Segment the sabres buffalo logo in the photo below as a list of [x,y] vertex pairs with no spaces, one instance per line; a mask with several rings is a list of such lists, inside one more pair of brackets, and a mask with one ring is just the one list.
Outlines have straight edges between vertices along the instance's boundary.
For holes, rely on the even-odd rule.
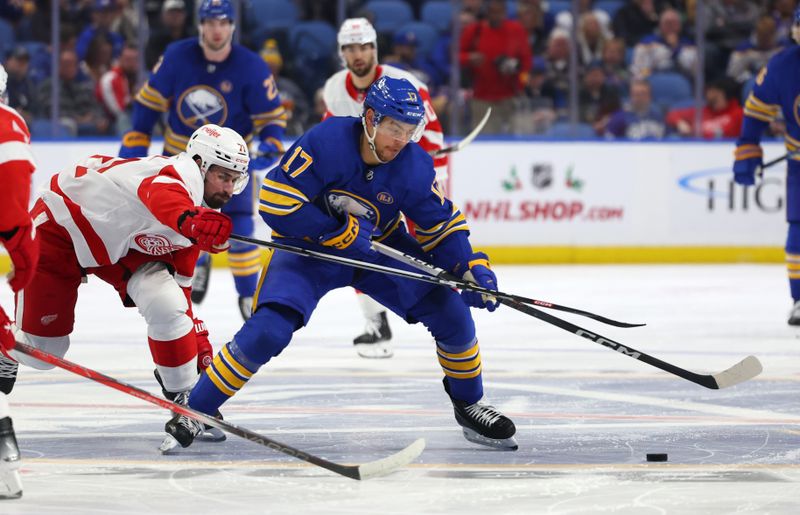
[[227,104],[221,93],[213,88],[203,85],[199,85],[188,89],[181,94],[177,103],[177,112],[182,123],[188,127],[197,128],[210,123],[222,126],[227,118],[228,110]]
[[354,216],[368,220],[374,224],[379,226],[380,220],[380,214],[376,206],[365,199],[357,196],[352,193],[339,190],[331,190],[325,197],[327,207],[329,212],[334,215],[341,215],[348,212]]
[[166,237],[160,235],[146,234],[139,234],[134,237],[134,241],[142,250],[146,254],[157,256],[163,255],[178,250]]

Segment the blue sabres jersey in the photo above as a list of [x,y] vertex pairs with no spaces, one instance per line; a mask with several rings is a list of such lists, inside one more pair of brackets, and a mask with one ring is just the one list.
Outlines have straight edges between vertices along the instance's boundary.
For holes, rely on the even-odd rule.
[[[800,149],[800,46],[794,45],[775,55],[756,77],[754,88],[746,100],[744,111],[745,116],[740,140],[740,144],[757,144],[765,127],[781,112],[786,123],[786,132],[785,140],[787,148],[791,153]],[[800,156],[794,155],[791,159],[800,161]]]
[[[464,215],[437,187],[432,159],[417,143],[410,143],[390,162],[376,166],[367,165],[361,158],[359,144],[363,131],[360,118],[350,117],[331,117],[309,131],[286,152],[280,164],[268,173],[261,186],[259,208],[261,216],[274,231],[273,237],[317,240],[323,235],[342,226],[347,213],[370,221],[384,233],[380,239],[387,239],[394,231],[405,231],[401,214],[408,216],[417,226],[416,237],[425,252],[431,252],[451,234],[464,241],[455,247],[459,254],[470,252],[467,239],[468,227]],[[454,255],[453,263],[463,259],[464,255]]]
[[131,145],[136,143],[136,137],[146,136],[147,140],[160,113],[168,112],[164,153],[170,155],[183,151],[191,134],[202,125],[212,123],[233,129],[248,141],[255,135],[262,141],[273,140],[279,148],[286,124],[286,114],[280,100],[274,77],[266,63],[255,53],[239,45],[233,44],[231,53],[224,61],[217,63],[206,60],[197,38],[189,38],[169,45],[150,78],[137,95],[134,106],[133,127],[123,144]]

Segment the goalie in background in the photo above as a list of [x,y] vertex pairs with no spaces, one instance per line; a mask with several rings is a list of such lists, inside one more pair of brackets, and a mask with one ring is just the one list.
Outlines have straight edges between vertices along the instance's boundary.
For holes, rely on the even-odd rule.
[[[28,209],[30,195],[31,175],[36,170],[30,148],[30,133],[22,116],[5,104],[7,79],[5,68],[0,64],[0,148],[0,175],[3,185],[0,191],[0,242],[11,258],[13,269],[8,281],[12,291],[16,294],[30,282],[39,258],[39,244]],[[22,496],[22,486],[19,474],[20,457],[6,396],[11,390],[11,378],[16,376],[16,362],[5,357],[8,350],[14,346],[13,324],[1,306],[0,309],[0,499],[14,499]]]

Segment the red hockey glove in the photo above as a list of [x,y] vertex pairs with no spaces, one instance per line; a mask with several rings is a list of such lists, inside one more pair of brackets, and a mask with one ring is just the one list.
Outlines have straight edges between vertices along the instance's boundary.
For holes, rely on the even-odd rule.
[[232,231],[232,221],[228,216],[209,208],[198,207],[194,210],[186,211],[178,218],[178,226],[180,233],[194,242],[202,250],[212,253],[217,253],[227,250],[230,245],[227,241]]
[[12,322],[4,311],[0,306],[0,352],[5,355],[8,356],[7,352],[14,348],[16,343],[12,329]]
[[9,285],[15,293],[26,287],[32,278],[37,266],[39,258],[39,241],[36,237],[36,232],[35,227],[30,221],[25,225],[19,226],[10,238],[7,241],[0,237],[0,241],[3,241],[5,247],[8,252],[14,267],[13,273],[9,275]]
[[194,328],[196,337],[197,349],[197,364],[198,372],[202,372],[204,370],[211,364],[213,357],[213,349],[209,339],[209,333],[204,322],[198,318],[194,318]]

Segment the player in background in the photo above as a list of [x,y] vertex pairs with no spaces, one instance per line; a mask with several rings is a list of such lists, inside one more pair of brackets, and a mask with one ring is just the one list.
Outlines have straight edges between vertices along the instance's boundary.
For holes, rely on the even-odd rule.
[[[227,250],[232,226],[231,218],[217,211],[248,183],[249,155],[245,140],[231,129],[209,124],[198,129],[191,137],[184,152],[177,155],[127,159],[95,155],[74,167],[53,176],[47,188],[36,202],[31,213],[42,251],[31,282],[17,294],[15,339],[62,358],[69,348],[79,285],[91,274],[112,285],[126,307],[136,307],[146,322],[149,347],[165,397],[184,404],[199,371],[210,363],[213,352],[204,323],[193,315],[190,295],[193,270],[200,250],[215,253]],[[39,369],[51,369],[52,365],[11,350],[9,355],[21,363]],[[210,431],[212,437],[221,438],[223,433]]]
[[[31,175],[36,170],[30,148],[30,133],[22,116],[6,105],[6,89],[8,74],[0,64],[0,179],[3,185],[0,190],[0,244],[5,247],[13,264],[13,273],[9,275],[9,285],[15,294],[27,285],[31,280],[39,258],[39,244],[28,209],[30,195]],[[22,494],[22,485],[18,470],[20,465],[20,456],[6,395],[10,393],[9,378],[16,375],[16,362],[6,357],[6,351],[14,345],[13,324],[0,305],[0,500],[19,498]]]
[[[256,158],[251,161],[251,171],[269,168],[282,150],[282,139],[286,125],[286,116],[280,100],[275,80],[269,68],[259,55],[242,46],[231,43],[235,29],[233,7],[230,0],[203,0],[199,7],[199,38],[186,39],[169,45],[152,75],[136,96],[132,117],[132,130],[124,135],[119,155],[123,157],[141,157],[147,155],[154,124],[167,112],[163,154],[174,155],[184,150],[191,134],[202,125],[211,123],[230,128],[244,136],[247,142],[258,142]],[[255,245],[232,241],[228,258],[239,298],[238,304],[243,317],[249,317],[261,262],[261,252]],[[252,183],[223,207],[223,212],[232,217],[235,234],[251,236],[254,230],[254,193]],[[209,255],[202,255],[197,268],[193,297],[194,303],[201,303],[206,293],[211,265]]]
[[[338,33],[337,39],[340,57],[345,68],[336,73],[327,80],[323,90],[323,99],[327,110],[325,116],[361,116],[365,97],[370,86],[379,78],[385,76],[405,79],[412,83],[418,90],[425,109],[425,125],[419,144],[424,150],[431,153],[442,148],[444,141],[441,125],[432,106],[427,86],[410,73],[396,67],[378,64],[377,33],[367,18],[352,18],[344,21]],[[354,339],[354,344],[359,355],[366,358],[389,358],[394,354],[390,343],[391,333],[384,307],[368,296],[359,293],[359,303],[366,320],[365,332]],[[442,191],[447,192],[448,160],[447,156],[434,157],[436,178]]]
[[[330,117],[301,137],[262,182],[259,213],[273,230],[273,238],[295,245],[354,259],[396,267],[411,268],[374,251],[371,246],[372,238],[414,255],[489,289],[496,289],[497,282],[485,254],[473,252],[464,215],[441,191],[437,184],[431,156],[414,143],[424,130],[425,108],[416,88],[407,80],[381,77],[371,86],[365,99],[362,117]],[[329,291],[349,285],[375,298],[406,321],[423,323],[434,338],[438,358],[444,373],[444,388],[452,401],[457,422],[463,427],[465,437],[472,442],[507,450],[517,449],[514,423],[486,402],[483,395],[481,355],[469,306],[494,310],[498,303],[493,297],[433,285],[277,251],[272,253],[262,273],[253,315],[216,356],[190,393],[189,406],[205,413],[215,413],[220,406],[244,386],[263,364],[283,352],[294,332],[306,324],[321,298]],[[189,446],[202,425],[184,416],[174,416],[165,427],[171,445]],[[417,222],[416,239],[409,235],[402,220],[403,213]]]
[[[767,65],[757,76],[754,87],[745,102],[744,117],[740,137],[737,141],[733,169],[735,182],[744,186],[752,186],[763,165],[763,154],[760,142],[763,131],[781,111],[786,124],[785,146],[790,154],[786,182],[786,214],[789,227],[785,250],[790,292],[794,303],[787,323],[792,326],[800,326],[800,154],[800,110],[800,83],[797,79],[797,71],[800,67],[800,46],[791,45],[771,58]],[[800,43],[800,7],[795,11],[792,38]]]

